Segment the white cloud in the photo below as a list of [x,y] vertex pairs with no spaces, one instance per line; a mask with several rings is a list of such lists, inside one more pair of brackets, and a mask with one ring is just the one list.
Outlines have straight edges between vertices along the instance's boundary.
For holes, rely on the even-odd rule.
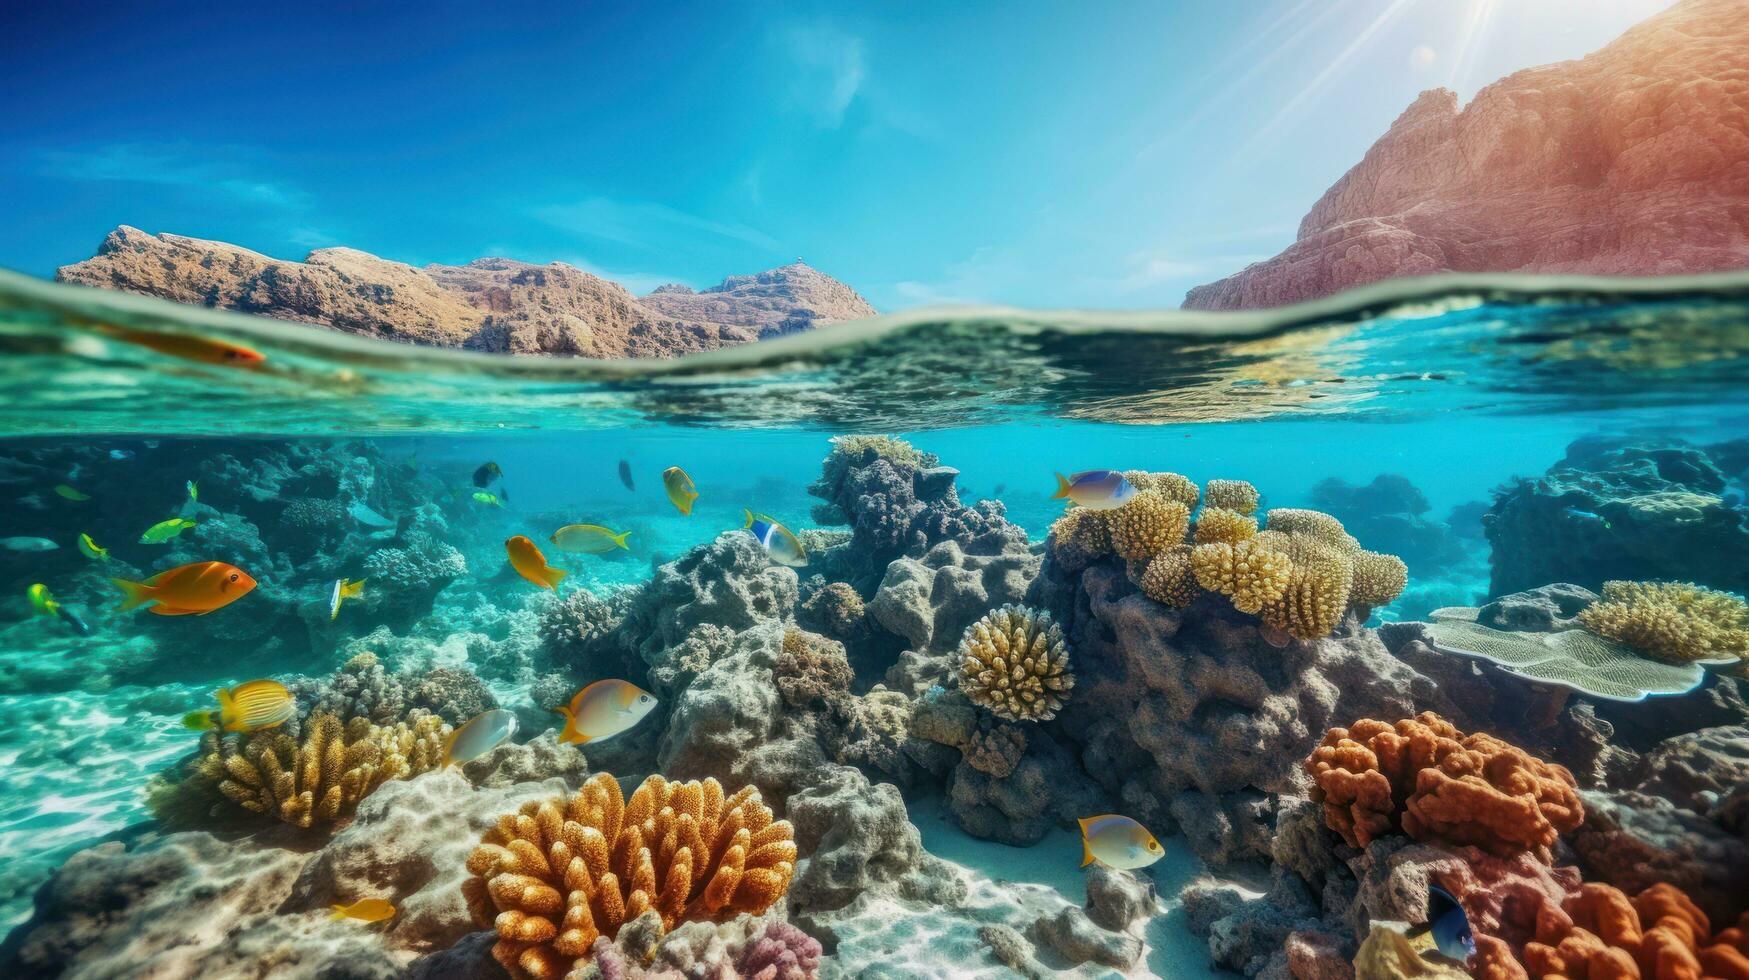
[[182,144],[118,143],[73,149],[44,150],[37,154],[43,176],[79,181],[133,183],[209,189],[240,200],[275,208],[299,208],[308,204],[309,195],[293,185],[263,178],[238,162],[257,155],[247,148],[227,146],[198,147]]
[[739,223],[715,221],[655,202],[597,196],[574,202],[536,207],[530,212],[540,220],[569,233],[652,251],[669,248],[673,238],[693,239],[701,234],[766,250],[780,250],[780,243],[762,231]]

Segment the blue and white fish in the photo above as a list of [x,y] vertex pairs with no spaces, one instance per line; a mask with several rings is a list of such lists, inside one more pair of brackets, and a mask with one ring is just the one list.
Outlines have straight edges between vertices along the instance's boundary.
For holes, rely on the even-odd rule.
[[773,560],[779,563],[793,567],[807,566],[808,558],[804,547],[798,538],[784,526],[767,516],[744,510],[746,522],[744,528],[752,533]]
[[1137,490],[1120,472],[1111,470],[1095,470],[1076,473],[1066,479],[1061,473],[1057,474],[1058,488],[1052,499],[1067,499],[1079,506],[1093,510],[1115,509],[1122,506],[1135,496]]
[[1566,516],[1581,520],[1599,522],[1606,530],[1611,528],[1610,522],[1597,513],[1570,506],[1565,508],[1563,512]]
[[1405,933],[1411,938],[1430,931],[1439,955],[1463,964],[1476,953],[1476,944],[1464,909],[1454,896],[1435,885],[1429,885],[1428,922]]

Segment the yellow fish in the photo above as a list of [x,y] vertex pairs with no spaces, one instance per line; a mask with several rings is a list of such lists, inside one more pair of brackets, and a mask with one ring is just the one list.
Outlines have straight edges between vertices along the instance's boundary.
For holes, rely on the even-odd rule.
[[261,679],[243,683],[229,689],[215,691],[220,707],[218,711],[197,711],[184,715],[184,727],[201,730],[217,727],[225,732],[253,732],[280,726],[296,714],[296,701],[284,685],[272,680]]
[[484,491],[476,491],[471,494],[472,499],[484,505],[496,507],[502,507],[502,503],[497,495]]
[[557,592],[558,584],[568,573],[564,570],[550,566],[536,545],[525,535],[516,535],[506,541],[508,560],[515,571],[530,582]]
[[1163,857],[1163,847],[1147,829],[1131,818],[1115,814],[1107,814],[1078,820],[1083,842],[1082,868],[1096,860],[1109,867],[1121,870],[1133,870],[1149,866]]
[[81,502],[91,500],[90,496],[67,484],[63,483],[55,486],[53,489],[56,494],[70,501]]
[[627,681],[616,679],[595,681],[577,693],[568,705],[551,709],[567,720],[558,741],[569,744],[584,744],[594,740],[602,740],[627,730],[634,726],[656,707],[658,702],[654,696]]
[[81,552],[94,560],[107,561],[109,557],[107,549],[97,545],[88,533],[81,533],[78,539],[78,547]]
[[347,580],[343,578],[335,581],[332,589],[330,599],[330,621],[336,619],[344,599],[361,597],[365,579],[355,580]]
[[140,543],[153,544],[163,544],[178,536],[186,530],[197,526],[197,522],[191,519],[178,517],[165,520],[154,525],[146,530],[140,538]]
[[348,918],[367,923],[373,923],[383,921],[396,915],[396,909],[391,903],[383,899],[370,898],[356,901],[350,905],[333,904],[331,919],[336,920]]
[[626,540],[631,531],[615,533],[602,526],[590,524],[575,524],[562,527],[553,534],[549,540],[562,551],[592,554],[605,554],[617,548],[629,550]]
[[699,495],[691,477],[676,465],[664,471],[662,477],[668,498],[683,515],[690,515],[694,502]]

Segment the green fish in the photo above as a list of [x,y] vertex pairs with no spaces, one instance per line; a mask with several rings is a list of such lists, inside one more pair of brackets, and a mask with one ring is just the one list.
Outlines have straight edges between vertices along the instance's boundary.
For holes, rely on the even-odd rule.
[[498,497],[490,492],[482,491],[477,491],[471,494],[473,500],[489,506],[502,507],[502,503]]
[[169,519],[154,525],[143,533],[139,543],[156,544],[163,544],[177,537],[185,530],[195,527],[197,522],[191,519],[178,517]]
[[63,483],[55,486],[53,489],[56,494],[70,501],[81,502],[91,500],[90,496],[67,484]]
[[89,558],[101,561],[107,561],[109,557],[107,549],[97,545],[88,533],[81,533],[78,540],[78,549]]
[[190,502],[198,502],[198,484],[191,480],[186,483],[187,488],[188,498]]

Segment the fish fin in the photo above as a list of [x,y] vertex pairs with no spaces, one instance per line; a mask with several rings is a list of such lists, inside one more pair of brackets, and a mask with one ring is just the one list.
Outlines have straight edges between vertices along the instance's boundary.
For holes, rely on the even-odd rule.
[[333,911],[330,915],[330,920],[340,920],[346,917],[347,913],[345,907],[338,904],[332,906]]
[[362,596],[362,590],[365,583],[366,579],[347,581],[342,587],[342,596],[346,598],[357,598]]
[[616,536],[612,535],[610,536],[617,546],[623,549],[629,550],[626,540],[631,532],[630,530],[623,532]]
[[557,591],[559,583],[563,581],[569,573],[565,570],[556,568],[548,567],[546,576],[549,587]]
[[744,508],[743,511],[745,518],[744,529],[751,529],[756,519],[754,514],[749,510]]
[[131,610],[154,600],[150,593],[152,585],[149,579],[146,583],[136,582],[119,578],[111,578],[110,582],[122,590],[124,596],[123,603],[121,607],[122,611]]
[[166,607],[161,604],[149,607],[149,611],[155,614],[164,616],[202,615],[212,610],[200,610]]
[[1069,497],[1072,485],[1069,480],[1060,473],[1056,473],[1056,478],[1058,482],[1058,486],[1057,490],[1051,499],[1064,499]]
[[1086,867],[1094,862],[1095,858],[1091,851],[1089,842],[1083,836],[1083,858],[1080,867]]
[[1429,922],[1408,928],[1403,934],[1407,938],[1413,939],[1430,931],[1433,923]]
[[462,728],[458,727],[451,730],[448,736],[445,737],[440,768],[446,767],[452,764],[452,748]]

